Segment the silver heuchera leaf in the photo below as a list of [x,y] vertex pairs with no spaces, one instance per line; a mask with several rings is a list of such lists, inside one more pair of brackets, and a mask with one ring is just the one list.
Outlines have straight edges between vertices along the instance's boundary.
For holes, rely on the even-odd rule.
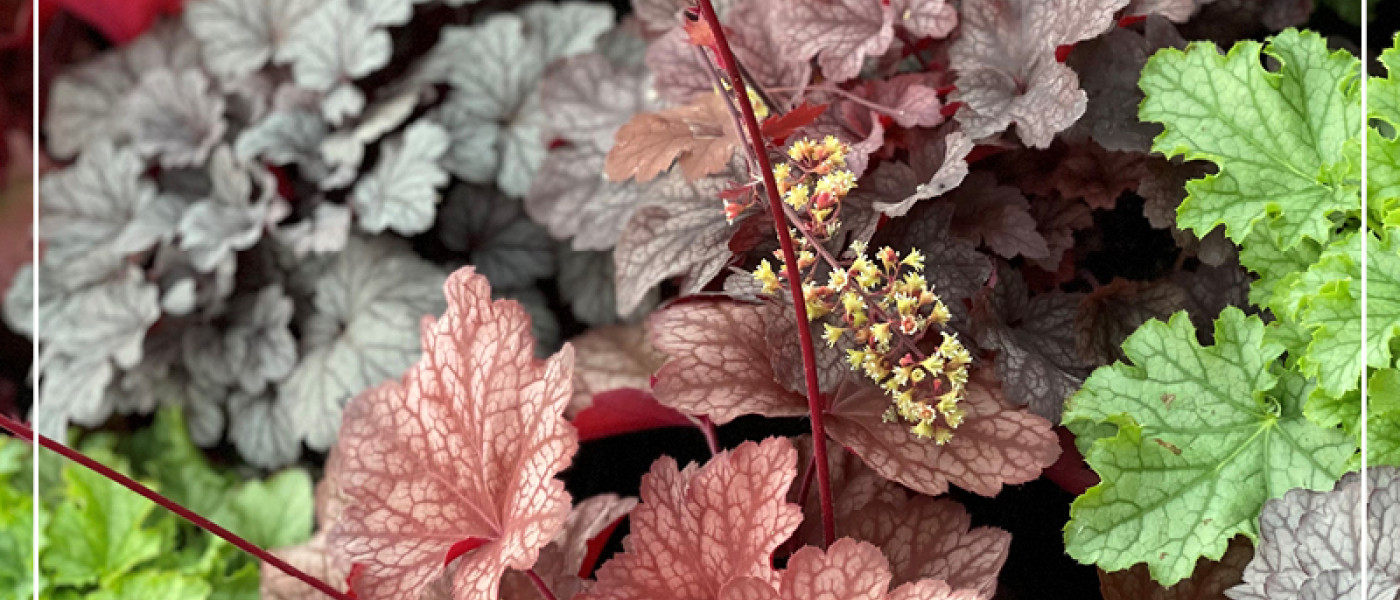
[[[616,323],[620,321],[615,299],[614,270],[614,260],[611,252],[579,251],[561,247],[559,255],[559,290],[564,301],[569,304],[571,311],[579,321],[594,326]],[[643,300],[633,316],[648,313],[659,301],[659,290],[654,289]]]
[[[188,252],[193,266],[200,272],[209,272],[235,252],[251,248],[261,237],[272,201],[277,196],[275,179],[259,166],[239,164],[227,146],[221,146],[210,161],[211,195],[195,203],[186,211],[179,224],[180,248]],[[256,176],[257,193],[255,199],[254,180]]]
[[204,62],[210,71],[222,78],[232,79],[260,70],[290,37],[292,29],[317,6],[316,0],[201,0],[187,4],[184,13],[185,24],[202,45]]
[[364,77],[387,64],[391,55],[391,41],[388,33],[377,27],[371,17],[352,8],[346,0],[328,0],[294,27],[288,40],[275,54],[276,61],[291,65],[294,80],[300,87],[329,93],[322,111],[334,123],[353,111],[346,108],[347,95],[358,96],[361,109],[364,98],[346,82]]
[[397,377],[420,357],[419,322],[423,316],[439,314],[446,308],[441,286],[446,276],[441,270],[417,257],[404,243],[392,239],[352,236],[346,248],[316,280],[312,312],[300,323],[302,359],[280,388],[276,404],[296,430],[297,440],[304,440],[313,449],[325,451],[335,442],[343,405],[359,392],[386,379]]
[[577,250],[607,250],[615,247],[624,227],[639,207],[652,196],[646,190],[662,185],[657,182],[667,177],[645,184],[611,182],[602,174],[606,152],[588,143],[552,150],[525,200],[525,208],[534,220],[545,225],[556,239],[572,239],[572,247]]
[[195,70],[173,71],[162,69],[145,74],[138,85],[126,99],[123,109],[131,137],[131,147],[144,156],[157,158],[164,168],[196,166],[204,163],[214,145],[220,142],[227,127],[223,115],[225,107],[225,99],[210,88],[210,82],[202,71]]
[[72,167],[47,176],[41,183],[41,238],[46,245],[45,268],[60,268],[69,286],[78,286],[101,278],[120,268],[126,256],[149,249],[159,238],[146,228],[137,225],[139,215],[150,210],[157,197],[154,184],[144,177],[145,165],[135,153],[126,148],[118,149],[109,141],[99,141],[85,151]]
[[[1367,470],[1368,495],[1362,498],[1359,473],[1350,473],[1341,480],[1333,491],[1323,492],[1295,489],[1266,503],[1259,517],[1260,540],[1254,556],[1243,572],[1244,583],[1225,592],[1232,600],[1321,600],[1325,599],[1393,600],[1400,589],[1400,516],[1400,472],[1392,467],[1380,467]],[[1366,575],[1361,573],[1361,535],[1364,530],[1369,539]],[[1364,576],[1370,592],[1363,599],[1359,590]]]
[[469,254],[469,263],[476,267],[476,271],[487,278],[495,289],[524,287],[554,274],[555,243],[544,229],[528,218],[518,200],[504,196],[492,189],[459,184],[452,189],[441,214],[439,237],[448,249]]
[[336,132],[319,141],[319,162],[328,166],[329,172],[318,179],[319,187],[324,190],[336,189],[347,186],[358,176],[366,146],[377,141],[388,132],[398,129],[411,114],[416,107],[421,95],[418,89],[410,89],[374,104],[354,126]]
[[241,298],[231,305],[229,313],[232,319],[223,339],[224,347],[235,367],[234,378],[242,391],[251,394],[262,394],[268,383],[280,381],[290,373],[296,362],[297,354],[296,342],[289,327],[293,313],[293,303],[279,285],[274,284],[264,288],[255,296]]
[[229,424],[228,429],[229,438],[238,450],[240,455],[251,464],[262,468],[273,469],[282,467],[292,463],[299,457],[301,450],[301,441],[297,436],[296,427],[279,407],[271,396],[264,394],[249,394],[245,392],[235,392],[228,399]]
[[[545,43],[539,37],[525,36],[523,20],[512,14],[495,14],[480,24],[469,27],[445,29],[438,45],[427,60],[447,61],[445,67],[424,67],[430,70],[440,70],[455,89],[437,118],[450,130],[453,144],[446,166],[463,179],[478,183],[495,183],[510,196],[524,196],[545,157],[544,119],[539,109],[537,88],[545,63]],[[472,60],[460,60],[467,55]]]
[[348,207],[323,201],[315,207],[310,215],[295,223],[284,225],[273,231],[273,236],[290,249],[299,258],[311,253],[320,254],[339,252],[346,246],[350,232],[352,215]]
[[40,386],[40,400],[33,411],[32,417],[37,433],[58,440],[66,440],[68,425],[72,423],[89,426],[98,426],[111,415],[113,408],[105,394],[106,389],[113,379],[115,370],[110,360],[62,355],[52,358],[44,368]]
[[146,282],[139,269],[132,267],[115,279],[78,290],[54,307],[51,315],[43,315],[41,329],[44,354],[66,354],[77,356],[111,358],[121,367],[130,367],[140,361],[145,332],[160,316],[158,288]]
[[239,135],[234,146],[237,157],[244,162],[260,159],[274,165],[296,165],[301,175],[310,181],[319,182],[329,174],[330,169],[322,159],[320,147],[328,133],[326,123],[315,113],[305,110],[294,110],[283,112],[275,112],[242,131]]
[[545,62],[586,52],[593,48],[598,37],[613,27],[615,20],[614,12],[611,6],[604,4],[566,0],[562,2],[533,2],[518,11],[526,27],[527,35],[543,40]]
[[157,25],[122,49],[108,52],[87,63],[58,75],[49,94],[50,100],[44,123],[48,152],[56,158],[66,159],[74,156],[96,141],[104,139],[123,141],[126,125],[119,110],[123,99],[145,73],[164,68],[176,71],[198,68],[200,64],[198,41],[177,21],[166,21]]
[[426,2],[430,0],[348,0],[351,8],[367,16],[375,25],[386,26],[394,26],[406,24],[412,18],[413,5]]
[[413,235],[427,230],[432,226],[437,204],[440,199],[437,189],[447,183],[448,175],[437,163],[447,151],[450,141],[446,131],[440,126],[430,121],[420,120],[409,126],[402,135],[385,143],[381,156],[373,171],[356,185],[350,201],[358,216],[359,227],[374,234],[389,229],[404,235]]

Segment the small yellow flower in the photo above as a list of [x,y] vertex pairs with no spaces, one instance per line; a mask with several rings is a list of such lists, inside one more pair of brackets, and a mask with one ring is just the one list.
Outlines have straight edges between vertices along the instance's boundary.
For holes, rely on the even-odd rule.
[[929,439],[934,437],[934,427],[927,421],[922,421],[911,427],[911,433],[917,437],[924,439]]
[[876,343],[878,347],[884,348],[889,345],[891,338],[890,323],[878,323],[870,327],[871,337]]
[[824,324],[823,338],[827,343],[829,347],[834,347],[841,337],[847,330],[846,328],[836,327],[828,323]]
[[924,267],[924,257],[918,248],[913,248],[900,263],[909,266],[917,271],[922,271]]
[[933,437],[936,445],[941,446],[945,445],[952,439],[953,435],[952,431],[942,428],[936,428]]
[[799,184],[791,187],[788,191],[784,199],[787,204],[796,210],[802,210],[809,203],[809,188],[804,184]]
[[867,353],[865,350],[857,349],[847,349],[847,360],[848,364],[852,370],[857,370],[864,364],[867,359]]
[[767,259],[763,259],[753,273],[754,279],[763,285],[762,294],[773,294],[780,290],[780,285],[776,274],[773,270],[771,264]]
[[766,104],[753,88],[746,88],[747,95],[753,107],[756,118],[760,120],[767,118],[771,112]]

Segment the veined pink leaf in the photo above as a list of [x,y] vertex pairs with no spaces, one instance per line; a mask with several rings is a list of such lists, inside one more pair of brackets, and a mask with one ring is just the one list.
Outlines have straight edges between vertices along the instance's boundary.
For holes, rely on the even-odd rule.
[[[883,416],[890,398],[860,374],[849,373],[823,392],[829,399],[827,429],[832,439],[851,450],[880,475],[923,494],[936,495],[946,492],[949,483],[988,497],[997,493],[1002,485],[1029,482],[1056,459],[1060,450],[1050,422],[1033,414],[1004,407],[999,386],[992,380],[988,369],[974,369],[963,404],[968,416],[947,445],[941,446],[913,435],[906,424],[884,422]],[[728,301],[697,301],[672,306],[653,314],[650,322],[655,346],[672,357],[657,374],[654,390],[660,402],[688,414],[708,417],[721,424],[742,415],[793,416],[806,414],[806,398],[783,385],[775,373],[788,370],[790,365],[775,366],[763,360],[791,360],[791,352],[776,352],[765,339],[767,319],[793,318],[785,313],[770,313],[768,307]],[[818,355],[837,352],[819,344]],[[836,361],[819,355],[818,364]]]
[[843,534],[878,546],[889,561],[895,585],[925,579],[945,580],[952,587],[973,589],[989,599],[996,593],[997,577],[1009,554],[1012,534],[994,527],[971,527],[971,517],[961,505],[952,499],[917,496],[898,506],[876,499],[844,519]]
[[451,595],[458,600],[495,600],[501,575],[509,568],[524,570],[534,566],[540,550],[556,536],[568,517],[569,497],[555,474],[567,467],[577,447],[576,432],[561,416],[571,395],[572,348],[568,345],[544,362],[534,359],[529,316],[516,301],[492,301],[487,280],[465,267],[448,278],[445,288],[449,308],[439,320],[423,319],[423,357],[398,381],[386,382],[354,399],[347,407],[337,450],[343,462],[342,485],[348,504],[329,541],[340,558],[365,567],[355,580],[355,592],[364,600],[414,598],[443,573],[451,548],[470,539],[485,542],[455,560]]
[[892,577],[887,561],[878,548],[870,544],[848,538],[838,539],[827,551],[811,546],[803,548],[793,555],[777,586],[752,577],[742,579],[725,588],[722,600],[977,600],[984,597],[974,590],[952,590],[946,582],[938,580],[923,580],[903,585],[892,591],[888,590]]
[[[534,570],[558,598],[565,599],[571,598],[584,587],[580,569],[588,560],[591,547],[590,542],[597,536],[609,533],[637,504],[637,499],[604,494],[581,501],[571,512],[563,527],[550,545],[542,549]],[[527,576],[519,572],[507,572],[501,583],[500,597],[504,600],[538,600],[541,594]]]
[[718,455],[702,467],[691,465],[681,471],[670,457],[660,458],[640,483],[641,504],[631,511],[632,532],[623,542],[624,551],[599,568],[596,585],[574,600],[718,600],[729,582],[742,578],[753,578],[762,583],[777,583],[770,565],[770,554],[796,529],[801,520],[801,509],[785,501],[785,494],[796,475],[796,452],[786,438],[771,438],[760,443],[750,442]]

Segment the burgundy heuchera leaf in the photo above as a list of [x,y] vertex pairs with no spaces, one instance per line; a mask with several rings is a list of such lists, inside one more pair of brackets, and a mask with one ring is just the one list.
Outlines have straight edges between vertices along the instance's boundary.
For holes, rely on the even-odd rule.
[[337,451],[343,463],[341,483],[348,506],[329,537],[337,557],[364,567],[351,586],[362,600],[414,598],[443,573],[451,550],[461,544],[478,545],[453,562],[452,597],[458,600],[495,600],[500,579],[508,568],[523,570],[534,566],[540,550],[558,534],[569,513],[570,497],[555,475],[568,466],[577,446],[576,432],[561,416],[571,397],[572,346],[543,361],[535,360],[528,313],[515,301],[492,301],[487,281],[467,267],[455,272],[444,285],[449,308],[440,319],[424,318],[422,358],[398,381],[389,381],[357,397],[347,406]]
[[691,465],[681,471],[672,457],[658,459],[640,483],[641,503],[631,513],[631,533],[623,542],[624,551],[606,563],[597,572],[597,583],[574,600],[718,600],[727,584],[739,578],[754,578],[763,583],[776,583],[776,575],[770,568],[770,557],[779,544],[794,532],[802,519],[800,508],[785,501],[786,493],[796,475],[796,451],[786,438],[771,438],[760,443],[750,442],[718,455],[702,467]]

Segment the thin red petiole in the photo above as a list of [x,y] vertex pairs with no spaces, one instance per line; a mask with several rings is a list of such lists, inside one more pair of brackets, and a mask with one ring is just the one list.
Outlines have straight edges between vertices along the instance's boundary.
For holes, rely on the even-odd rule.
[[718,440],[716,426],[713,421],[706,416],[700,416],[698,428],[704,436],[707,446],[712,457],[719,454],[721,450]]
[[525,571],[525,572],[540,593],[544,600],[558,600],[557,598],[538,574],[532,569]]
[[27,426],[0,413],[0,427],[13,433],[21,439],[31,442],[37,441],[39,445],[107,478],[167,509],[198,527],[228,542],[268,564],[338,600],[353,600],[353,597],[337,590],[329,584],[302,571],[233,533],[134,480],[52,439],[36,434]]
[[[824,545],[829,547],[834,541],[834,503],[832,498],[826,448],[826,437],[823,424],[824,404],[821,397],[814,348],[800,278],[788,277],[789,281],[803,361],[812,432],[822,519]],[[741,112],[749,143],[754,150],[774,221],[785,221],[782,200],[778,197],[777,187],[765,142],[737,62],[712,4],[710,0],[698,0],[700,12],[713,34],[720,65],[729,77]],[[798,261],[792,240],[785,226],[774,227],[786,264],[796,267]]]

